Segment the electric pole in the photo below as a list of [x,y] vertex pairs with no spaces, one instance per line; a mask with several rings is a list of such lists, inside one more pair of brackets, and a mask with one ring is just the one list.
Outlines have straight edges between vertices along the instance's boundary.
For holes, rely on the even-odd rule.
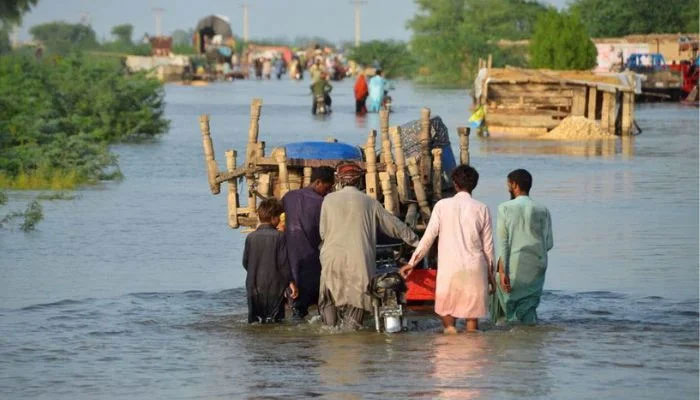
[[249,6],[247,3],[243,3],[241,7],[243,8],[243,37],[244,43],[248,43],[249,39],[249,17],[248,12]]
[[354,9],[355,41],[355,46],[359,46],[361,37],[360,33],[361,29],[361,17],[360,8],[362,4],[367,4],[367,0],[354,0],[350,3],[354,5]]
[[162,15],[165,10],[166,9],[160,8],[153,8],[152,10],[154,14],[155,18],[155,30],[156,28],[155,34],[157,37],[161,36],[162,31],[161,30],[161,21]]

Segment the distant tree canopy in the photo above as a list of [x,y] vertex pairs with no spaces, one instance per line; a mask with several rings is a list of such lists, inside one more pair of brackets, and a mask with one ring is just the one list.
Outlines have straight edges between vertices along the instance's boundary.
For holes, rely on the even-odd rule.
[[96,48],[98,45],[94,30],[89,26],[81,24],[71,24],[64,22],[51,22],[33,26],[30,30],[31,35],[37,40],[42,42],[46,46],[49,51],[60,54],[66,54],[75,49],[83,50]]
[[534,33],[530,41],[530,66],[537,68],[544,68],[564,70],[584,70],[593,68],[596,64],[597,50],[587,33],[586,28],[576,14],[560,13],[555,10],[550,10],[539,17],[535,26]]
[[375,61],[378,62],[387,77],[395,77],[400,76],[407,77],[412,75],[415,64],[413,56],[409,51],[406,43],[391,40],[385,41],[373,40],[375,41],[363,42],[358,46],[350,48],[348,58],[364,66],[372,66]]
[[21,23],[21,18],[23,14],[30,10],[31,6],[35,5],[39,0],[0,0],[0,54],[6,53],[10,51],[11,47],[9,38],[9,34],[13,26]]
[[16,24],[20,22],[22,15],[31,9],[31,7],[37,4],[38,0],[2,0],[0,3],[0,21],[4,25]]
[[116,39],[118,41],[122,43],[131,45],[132,43],[133,25],[129,24],[120,24],[122,25],[117,25],[112,28],[111,33]]
[[194,29],[191,28],[187,30],[177,29],[172,33],[173,45],[192,45],[194,33]]
[[538,16],[548,9],[537,1],[518,0],[416,0],[420,12],[407,25],[413,32],[411,46],[419,64],[432,81],[441,83],[469,82],[475,73],[478,58],[493,54],[495,65],[524,63],[524,59],[498,47],[496,43],[502,39],[516,40],[526,38],[531,35]]
[[570,11],[579,14],[583,23],[592,37],[616,37],[632,34],[698,32],[699,9],[697,0],[574,0],[570,6]]

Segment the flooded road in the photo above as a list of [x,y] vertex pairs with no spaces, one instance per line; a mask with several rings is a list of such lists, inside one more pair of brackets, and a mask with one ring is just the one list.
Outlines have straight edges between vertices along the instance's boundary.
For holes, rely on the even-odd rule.
[[[209,112],[216,155],[223,169],[224,149],[245,149],[251,98],[263,97],[260,137],[270,149],[287,142],[332,137],[357,145],[365,141],[368,130],[379,126],[376,114],[358,120],[353,113],[352,82],[334,84],[332,116],[313,118],[307,81],[238,82],[198,87],[166,86],[167,115],[172,121],[170,132],[155,142],[114,146],[126,180],[79,190],[77,200],[44,202],[45,218],[34,233],[0,230],[0,398],[64,398],[274,398],[278,397],[377,398],[698,398],[698,110],[677,105],[639,105],[635,116],[644,133],[635,139],[582,143],[471,140],[472,163],[482,175],[473,195],[494,209],[508,198],[504,178],[510,170],[522,167],[534,173],[532,196],[549,207],[553,217],[555,247],[551,252],[545,294],[538,313],[543,323],[535,327],[496,328],[486,323],[481,334],[446,337],[439,334],[439,322],[427,315],[417,315],[409,333],[387,336],[367,331],[349,334],[326,331],[317,323],[267,327],[247,326],[243,269],[240,264],[244,235],[226,227],[226,195],[212,196],[207,185],[197,116]],[[467,123],[469,100],[464,91],[428,89],[400,81],[392,94],[396,111],[390,118],[396,124],[418,119],[421,107],[428,106],[449,126],[453,149],[457,144],[455,127]],[[20,208],[35,192],[11,192],[8,209]]]

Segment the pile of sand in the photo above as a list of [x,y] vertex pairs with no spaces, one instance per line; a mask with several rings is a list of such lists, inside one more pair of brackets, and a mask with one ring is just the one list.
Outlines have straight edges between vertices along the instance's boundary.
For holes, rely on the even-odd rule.
[[601,139],[615,137],[610,133],[601,129],[598,122],[590,120],[582,116],[569,116],[563,120],[555,129],[540,137],[546,139],[580,140],[591,139]]

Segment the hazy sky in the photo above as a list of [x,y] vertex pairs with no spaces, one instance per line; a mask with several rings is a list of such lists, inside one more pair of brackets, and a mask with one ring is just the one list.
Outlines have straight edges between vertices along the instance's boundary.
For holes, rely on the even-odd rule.
[[[243,0],[39,0],[37,6],[24,16],[23,25],[19,32],[20,41],[30,38],[28,31],[32,25],[58,20],[75,23],[87,16],[99,39],[111,39],[109,32],[114,25],[129,23],[134,26],[134,39],[140,38],[145,32],[153,34],[156,28],[152,8],[165,8],[162,19],[162,32],[167,35],[177,28],[192,29],[200,18],[212,14],[224,15],[230,18],[234,35],[242,35],[242,6]],[[292,39],[298,36],[321,36],[335,42],[354,39],[354,19],[353,6],[349,0],[248,0],[250,25],[249,30],[251,38],[265,38],[286,37]],[[389,39],[409,40],[411,32],[406,29],[406,22],[417,12],[413,0],[368,0],[362,8],[362,40]],[[568,0],[546,0],[546,2],[561,7]]]

